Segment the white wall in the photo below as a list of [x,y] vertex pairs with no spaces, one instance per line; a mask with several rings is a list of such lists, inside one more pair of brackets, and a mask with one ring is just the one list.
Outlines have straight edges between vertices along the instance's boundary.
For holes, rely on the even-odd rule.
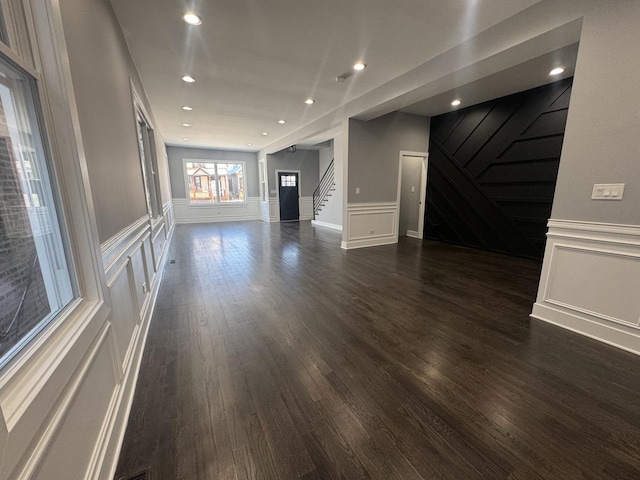
[[276,222],[280,219],[278,188],[276,171],[299,171],[299,220],[311,220],[313,216],[313,192],[317,188],[319,180],[319,155],[317,150],[299,150],[290,154],[286,149],[266,156],[266,166],[269,209],[269,221]]
[[[640,1],[600,1],[595,3],[584,19],[573,86],[553,207],[552,218],[596,222],[640,225],[640,143],[637,138],[640,131],[640,90],[639,86],[640,66],[637,50],[640,43]],[[591,196],[593,183],[627,183],[623,202],[592,201]]]
[[[140,188],[143,180],[139,157],[137,136],[131,90],[132,82],[140,95],[151,121],[155,122],[140,80],[127,46],[109,2],[88,2],[84,0],[61,0],[60,5],[69,57],[69,62],[81,132],[95,206],[95,212],[100,240],[104,241],[146,214],[146,202],[144,190]],[[161,195],[163,204],[170,200],[167,170],[167,160],[161,132],[156,127],[155,131],[158,166],[161,176]]]
[[269,193],[269,197],[276,197],[277,184],[276,177],[276,170],[300,170],[300,189],[299,193],[301,197],[311,197],[319,182],[319,155],[317,150],[305,150],[299,149],[294,153],[290,153],[285,150],[267,156],[267,174]]
[[[232,221],[255,220],[261,219],[259,192],[258,159],[255,152],[169,146],[166,147],[169,166],[169,172],[176,224],[195,223],[206,223]],[[245,166],[245,190],[247,195],[244,203],[234,204],[220,204],[198,205],[190,204],[187,198],[184,165],[184,159],[195,160],[207,160],[237,162],[242,162]]]
[[174,146],[167,146],[166,151],[168,159],[172,198],[177,199],[186,199],[185,181],[183,159],[196,159],[220,161],[235,162],[244,162],[246,166],[245,181],[245,186],[248,197],[259,197],[258,160],[255,152],[200,148],[182,147]]
[[[640,43],[640,2],[608,0],[589,3],[584,19],[568,118],[538,296],[532,312],[535,317],[640,354],[640,303],[637,299],[640,286],[640,144],[637,137],[640,130],[640,91],[638,81],[640,70],[637,48]],[[626,183],[623,201],[591,201],[593,183]]]
[[345,188],[347,200],[346,214],[343,230],[342,247],[347,249],[386,244],[397,242],[399,205],[398,204],[398,179],[400,151],[419,152],[425,154],[428,150],[430,118],[397,112],[366,122],[353,119],[349,121],[347,179]]
[[[158,147],[162,194],[165,201],[162,216],[150,223],[146,210],[130,83],[132,79],[150,115],[148,103],[108,0],[35,0],[24,3],[32,23],[30,46],[37,46],[33,68],[41,71],[38,84],[44,111],[43,121],[50,138],[49,147],[61,192],[61,204],[69,230],[69,249],[78,283],[77,298],[61,313],[0,372],[0,480],[25,480],[112,479],[134,392],[140,361],[173,227],[173,208],[169,200],[166,158]],[[18,48],[17,56],[26,53]],[[161,133],[155,130],[161,144]]]
[[330,163],[333,159],[333,147],[334,143],[333,139],[329,141],[329,147],[320,148],[318,151],[319,155],[319,175],[321,179],[327,169]]

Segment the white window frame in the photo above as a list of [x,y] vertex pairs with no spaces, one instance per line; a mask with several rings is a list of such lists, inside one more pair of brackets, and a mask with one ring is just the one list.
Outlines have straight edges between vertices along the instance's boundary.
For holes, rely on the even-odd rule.
[[260,196],[260,202],[264,203],[268,202],[269,198],[268,190],[267,179],[266,158],[259,159],[259,174]]
[[[163,201],[159,178],[158,156],[155,143],[155,127],[135,87],[133,81],[130,81],[130,85],[134,110],[134,120],[136,127],[136,143],[138,146],[140,157],[140,162],[147,209],[152,225],[155,225],[163,216]],[[141,151],[139,144],[139,123],[140,119],[151,131],[151,135],[148,136],[149,146],[149,151]],[[154,192],[149,192],[149,182],[151,182]],[[157,213],[154,217],[153,210],[155,206]],[[149,172],[147,168],[147,161],[151,167]],[[152,205],[154,200],[155,196],[155,205]]]
[[[247,174],[246,161],[239,160],[209,159],[199,159],[183,158],[182,166],[183,180],[186,200],[189,207],[199,208],[208,207],[222,207],[224,208],[236,206],[243,206],[247,204]],[[209,203],[198,203],[192,202],[189,193],[190,184],[187,172],[187,163],[193,163],[238,164],[242,165],[243,170],[244,190],[244,197],[241,201],[225,202],[218,201]]]
[[[4,366],[0,373],[0,412],[8,425],[21,421],[24,413],[29,410],[33,424],[44,421],[48,412],[28,409],[59,371],[60,364],[67,358],[81,336],[94,337],[107,328],[110,310],[104,299],[106,289],[92,198],[70,70],[59,4],[57,0],[0,0],[7,25],[8,45],[0,42],[0,53],[20,67],[35,79],[38,94],[35,99],[42,113],[40,129],[44,148],[51,156],[54,172],[49,172],[59,191],[60,226],[67,234],[70,272],[77,286],[76,297]],[[0,446],[4,445],[6,432],[3,425],[0,429]]]
[[[20,114],[14,113],[18,122],[22,116],[29,116],[28,125],[18,126],[18,130],[34,127],[33,136],[38,138],[33,142],[32,161],[38,165],[42,176],[41,191],[43,205],[25,205],[33,233],[33,240],[40,266],[40,272],[45,288],[45,292],[51,311],[45,316],[7,351],[0,362],[0,368],[7,364],[55,317],[66,304],[67,299],[73,299],[75,295],[74,284],[76,275],[71,271],[64,242],[67,233],[65,227],[53,213],[59,213],[61,207],[56,190],[57,184],[49,161],[51,156],[48,150],[40,123],[41,108],[36,91],[28,88],[30,84],[25,83],[25,92],[33,102],[33,110]],[[0,84],[6,89],[2,101],[7,116],[7,107],[13,100],[10,91],[10,84],[0,78]],[[46,235],[35,230],[40,223],[41,216],[54,222],[45,224],[44,229],[50,228],[54,235]],[[22,155],[15,151],[17,145],[13,144],[15,160],[22,162]],[[30,186],[28,182],[22,185],[23,193],[29,196]],[[21,106],[26,110],[31,110],[29,102]],[[21,75],[23,69],[14,69]],[[9,62],[2,60],[6,66]]]

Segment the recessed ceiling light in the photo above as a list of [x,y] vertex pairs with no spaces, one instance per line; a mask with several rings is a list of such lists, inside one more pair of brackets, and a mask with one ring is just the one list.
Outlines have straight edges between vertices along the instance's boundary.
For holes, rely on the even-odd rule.
[[262,132],[263,137],[264,136],[267,136],[268,134],[268,132]]
[[309,99],[306,99],[304,103],[308,105],[314,104],[315,102],[315,100],[311,98],[307,98]]
[[251,143],[247,143],[248,146],[252,146],[254,144]]
[[556,67],[549,72],[549,75],[556,76],[554,75],[558,75],[564,72],[566,70],[562,67]]
[[190,139],[187,137],[183,137],[182,139],[183,141],[187,141]]
[[287,122],[284,120],[278,120],[278,123],[280,124],[284,124]]
[[461,100],[457,99],[456,99],[451,102],[452,107],[453,106],[458,106],[462,103]]
[[202,22],[201,18],[199,16],[192,12],[188,12],[183,15],[183,19],[187,24],[196,26],[201,24]]
[[193,109],[192,107],[188,106],[182,106],[182,109],[186,111],[192,111]]
[[192,125],[188,123],[182,123],[182,126],[185,127],[189,127]]
[[366,64],[363,62],[359,61],[354,64],[353,67],[354,70],[359,71],[363,70],[366,68]]
[[184,75],[183,77],[182,75],[182,80],[185,82],[189,83],[193,83],[195,82],[195,78],[189,75]]

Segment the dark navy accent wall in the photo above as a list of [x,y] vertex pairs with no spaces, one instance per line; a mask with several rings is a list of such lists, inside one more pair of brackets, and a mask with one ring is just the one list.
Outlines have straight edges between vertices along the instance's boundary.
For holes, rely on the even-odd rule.
[[429,238],[470,247],[532,258],[541,259],[544,251],[546,226],[551,211],[571,91],[572,79],[566,79],[555,83],[433,118],[431,124],[424,236]]

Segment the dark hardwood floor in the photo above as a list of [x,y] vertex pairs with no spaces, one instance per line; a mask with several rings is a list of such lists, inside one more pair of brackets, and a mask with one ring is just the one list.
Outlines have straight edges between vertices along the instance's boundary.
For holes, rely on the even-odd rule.
[[347,251],[339,249],[339,233],[302,224],[253,223],[181,226],[176,229],[168,264],[154,313],[116,479],[150,465],[153,479],[449,479],[460,480],[483,479],[634,479],[640,479],[640,357],[529,318],[538,283],[539,263],[404,237],[398,245]]

